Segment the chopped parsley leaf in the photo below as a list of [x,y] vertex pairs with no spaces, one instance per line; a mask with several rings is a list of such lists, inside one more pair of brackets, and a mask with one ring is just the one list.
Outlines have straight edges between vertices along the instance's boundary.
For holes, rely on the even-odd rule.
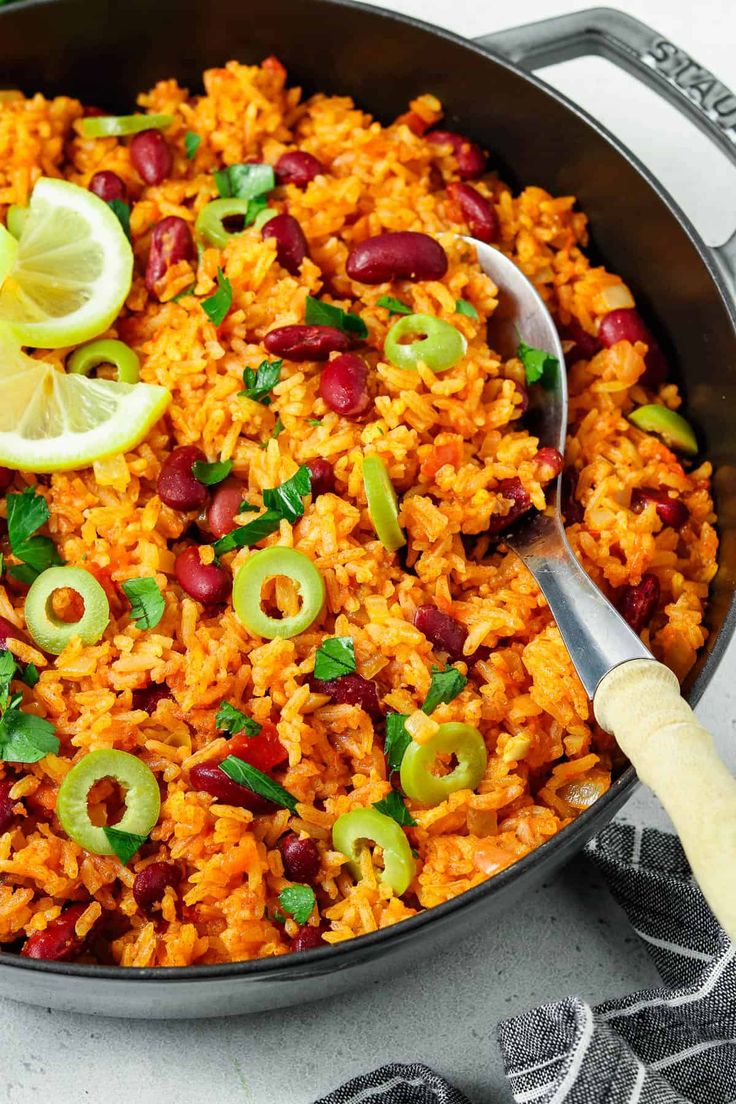
[[125,234],[129,241],[131,240],[130,221],[130,205],[124,201],[116,198],[111,200],[105,201],[116,216]]
[[59,749],[59,740],[55,735],[54,725],[40,717],[20,710],[21,696],[16,694],[10,701],[0,720],[0,759],[5,761],[29,763],[37,762],[49,754],[56,754]]
[[284,360],[279,359],[274,361],[263,360],[256,370],[246,366],[243,372],[243,389],[238,394],[268,407],[272,401],[269,393],[279,381],[281,368]]
[[14,656],[8,649],[0,651],[0,710],[7,709],[10,698],[10,684],[13,678],[16,677],[16,661]]
[[275,186],[274,169],[269,165],[261,163],[240,164],[232,165],[215,173],[215,180],[220,196],[224,198],[236,197],[249,200],[262,196],[271,191]]
[[362,318],[358,315],[347,312],[338,307],[311,296],[307,296],[305,311],[305,321],[307,325],[327,325],[364,340],[368,335],[368,329]]
[[203,138],[198,134],[192,131],[186,131],[184,140],[186,157],[190,160],[194,158]]
[[527,381],[530,385],[540,381],[547,390],[554,386],[560,366],[559,361],[555,356],[543,350],[528,345],[521,340],[516,352],[524,367]]
[[263,514],[242,526],[236,528],[215,542],[213,546],[216,555],[220,556],[237,548],[249,547],[257,543],[272,533],[278,530],[282,518],[280,513],[274,510],[266,510]]
[[265,489],[262,498],[265,506],[269,509],[279,512],[282,517],[293,523],[304,514],[303,496],[309,495],[311,488],[311,475],[306,465],[302,465],[292,477],[275,488]]
[[123,831],[111,826],[103,826],[103,831],[115,854],[123,865],[127,864],[134,855],[147,840],[148,836]]
[[[221,555],[234,549],[253,545],[279,529],[282,518],[293,523],[304,514],[303,496],[309,494],[311,487],[311,477],[307,467],[303,464],[292,477],[277,487],[263,490],[263,503],[267,508],[263,514],[244,525],[238,527],[218,540],[213,545],[216,555]],[[247,503],[241,503],[240,512],[250,512],[258,509]]]
[[280,416],[277,416],[276,422],[272,431],[269,435],[259,446],[262,450],[266,448],[270,440],[277,438],[285,428]]
[[49,537],[32,535],[51,517],[45,497],[36,493],[33,487],[28,487],[21,493],[11,493],[6,496],[8,535],[12,553],[24,564],[10,568],[10,574],[21,581],[32,583],[38,575],[49,567],[62,562],[53,542]]
[[278,900],[284,913],[291,916],[297,923],[301,925],[307,922],[316,904],[316,899],[314,891],[310,886],[302,884],[294,884],[283,889],[279,895]]
[[158,625],[165,611],[165,601],[159,587],[154,578],[150,577],[141,577],[127,580],[122,583],[122,588],[131,603],[131,613],[137,627],[143,629],[151,629]]
[[464,299],[460,298],[456,300],[456,312],[475,320],[479,320],[479,315],[477,310],[472,303]]
[[321,681],[327,681],[356,672],[356,662],[353,638],[349,637],[336,637],[325,640],[318,648],[315,656],[314,677]]
[[217,290],[210,296],[202,301],[202,307],[212,323],[216,326],[220,326],[232,306],[233,295],[231,282],[225,275],[221,267],[217,269]]
[[416,821],[406,807],[403,797],[397,790],[392,789],[388,795],[378,802],[373,803],[373,807],[379,812],[392,818],[400,825],[405,826],[416,826]]
[[382,307],[388,310],[390,315],[400,314],[403,315],[409,315],[413,313],[412,308],[393,296],[387,295],[383,295],[377,301],[377,306]]
[[431,714],[441,702],[448,703],[455,699],[463,690],[468,680],[457,668],[451,666],[443,670],[433,666],[432,671],[430,688],[422,708],[426,714]]
[[218,461],[210,463],[206,461],[196,460],[192,465],[192,473],[197,481],[206,486],[213,486],[225,480],[232,470],[233,466],[233,461],[229,459],[224,461]]
[[230,755],[220,765],[221,769],[232,779],[267,800],[281,807],[286,808],[292,813],[296,813],[297,799],[276,781],[240,758]]
[[20,678],[28,687],[33,688],[39,680],[39,672],[34,663],[28,663],[23,671],[19,676]]
[[384,753],[389,770],[399,770],[405,753],[411,741],[411,736],[405,726],[408,715],[397,713],[389,713],[386,717],[386,725],[384,745]]
[[228,702],[223,701],[218,709],[215,720],[218,730],[225,731],[232,735],[243,732],[252,737],[257,736],[263,726]]

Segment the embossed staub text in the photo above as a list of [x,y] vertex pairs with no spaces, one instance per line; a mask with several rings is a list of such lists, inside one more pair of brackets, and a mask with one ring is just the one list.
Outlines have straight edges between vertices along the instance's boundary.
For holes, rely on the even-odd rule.
[[[736,129],[736,96],[708,70],[698,64],[683,51],[667,40],[660,39],[653,44],[642,60],[649,66],[655,69],[702,108],[719,127],[727,132]],[[736,140],[736,135],[729,135]]]

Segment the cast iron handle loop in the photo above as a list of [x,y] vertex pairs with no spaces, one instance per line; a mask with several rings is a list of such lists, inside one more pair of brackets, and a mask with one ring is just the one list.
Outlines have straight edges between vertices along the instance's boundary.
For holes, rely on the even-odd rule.
[[[600,7],[552,18],[483,36],[476,40],[478,44],[529,70],[555,64],[586,55],[601,56],[629,72],[658,93],[692,121],[736,164],[736,97],[717,77],[656,31],[632,16],[617,10]],[[716,262],[736,288],[736,231],[724,244],[714,249]]]

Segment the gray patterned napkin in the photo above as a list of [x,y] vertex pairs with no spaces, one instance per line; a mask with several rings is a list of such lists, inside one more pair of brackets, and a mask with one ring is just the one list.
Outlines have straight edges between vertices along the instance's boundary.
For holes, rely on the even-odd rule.
[[[589,845],[588,854],[598,863],[609,885],[653,959],[664,983],[662,988],[643,991],[593,1007],[571,996],[502,1022],[497,1030],[506,1070],[516,1104],[710,1104],[736,1104],[736,948],[719,927],[694,881],[678,839],[666,833],[614,822]],[[315,1104],[470,1104],[465,1096],[423,1064],[390,1064],[353,1080]],[[736,871],[723,871],[723,877],[736,877]]]

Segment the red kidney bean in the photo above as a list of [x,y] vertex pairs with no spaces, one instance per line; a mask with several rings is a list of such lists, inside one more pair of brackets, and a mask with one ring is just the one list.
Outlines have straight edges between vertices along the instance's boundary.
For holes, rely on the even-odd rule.
[[221,566],[215,563],[205,564],[201,562],[198,546],[191,546],[179,553],[174,564],[174,569],[177,580],[184,591],[191,597],[205,605],[215,605],[226,601],[231,591],[232,580],[228,572]]
[[550,481],[559,475],[563,468],[564,460],[560,452],[555,447],[543,447],[535,454],[534,461],[539,470],[538,477],[541,483],[545,483]]
[[585,330],[574,317],[567,325],[559,327],[560,336],[565,340],[571,341],[575,343],[567,353],[565,359],[571,365],[582,359],[589,360],[601,349],[602,345],[598,338]]
[[299,187],[305,187],[319,174],[324,172],[324,166],[315,156],[305,151],[295,150],[286,152],[279,157],[274,167],[275,176],[279,185],[294,184]]
[[236,528],[235,517],[239,512],[243,499],[243,485],[235,480],[229,480],[217,486],[207,511],[207,521],[213,535],[219,539]]
[[7,642],[9,638],[26,641],[26,634],[14,625],[6,618],[0,616],[0,650],[7,650]]
[[490,518],[488,533],[497,534],[503,532],[531,508],[531,498],[518,477],[512,477],[500,480],[496,489],[497,494],[511,500],[512,504],[511,508],[505,516],[495,515]]
[[83,942],[75,933],[75,925],[89,905],[81,903],[70,906],[55,919],[51,921],[43,931],[36,932],[27,939],[20,953],[25,957],[55,961],[65,961],[80,950]]
[[206,487],[195,478],[192,471],[193,464],[197,461],[206,462],[206,456],[197,446],[179,446],[172,451],[163,464],[157,480],[157,492],[162,502],[171,508],[187,511],[196,509],[201,510],[208,502],[208,492]]
[[397,279],[414,280],[439,280],[447,273],[448,261],[444,248],[433,238],[426,234],[412,231],[400,231],[383,233],[367,239],[352,248],[347,260],[346,269],[349,278],[368,284],[379,284]]
[[262,236],[265,241],[272,238],[276,241],[277,249],[277,259],[280,265],[293,275],[298,275],[303,261],[308,255],[308,244],[299,222],[292,216],[288,214],[280,214],[272,218],[263,226]]
[[326,364],[322,370],[320,380],[320,394],[329,408],[344,417],[354,419],[365,413],[371,404],[371,399],[367,387],[368,367],[364,360],[354,353],[343,353]]
[[146,913],[150,912],[153,906],[163,898],[165,890],[168,886],[176,887],[181,880],[181,873],[178,867],[170,863],[159,861],[149,865],[135,877],[132,888],[134,898],[140,910]]
[[228,753],[242,759],[249,764],[266,773],[288,760],[288,753],[279,740],[276,727],[273,723],[267,722],[262,725],[260,730],[256,736],[250,736],[245,733],[235,733],[228,742]]
[[311,493],[314,498],[320,495],[334,491],[335,487],[335,479],[333,465],[327,460],[323,458],[317,458],[308,461],[306,465],[309,471],[311,480]]
[[624,587],[619,604],[619,610],[622,616],[636,633],[640,633],[652,618],[660,599],[660,584],[658,578],[649,572],[642,576],[641,582],[636,585],[628,585]]
[[286,876],[293,881],[301,883],[313,884],[320,868],[320,855],[316,843],[310,838],[301,839],[293,830],[282,837],[277,844],[282,857]]
[[356,674],[348,674],[331,680],[314,680],[315,692],[329,694],[335,703],[357,705],[374,718],[383,718],[383,709],[380,703],[377,686],[373,681]]
[[156,129],[150,129],[136,134],[131,140],[129,149],[132,163],[145,183],[149,185],[158,185],[170,174],[173,162],[172,155],[168,145],[160,131]]
[[601,321],[598,335],[601,343],[606,347],[610,347],[620,341],[625,340],[633,343],[639,341],[648,345],[648,351],[645,358],[646,371],[639,381],[649,386],[658,386],[667,378],[667,365],[662,350],[638,312],[633,308],[622,308],[608,313]]
[[572,467],[566,467],[562,475],[561,492],[561,509],[566,523],[570,525],[580,523],[584,520],[584,506],[577,500],[576,493],[578,478],[578,471]]
[[256,814],[275,812],[276,805],[231,779],[217,764],[202,763],[191,768],[189,775],[192,788],[197,791],[208,793],[221,803],[232,806],[245,808]]
[[10,469],[4,467],[0,467],[0,494],[4,494],[12,485],[16,472]]
[[322,938],[322,934],[323,930],[322,926],[303,925],[300,929],[299,933],[291,940],[290,948],[292,952],[299,952],[326,946]]
[[172,695],[170,689],[165,683],[161,684],[153,683],[146,687],[133,690],[132,695],[132,708],[138,710],[144,710],[150,714],[154,712],[159,701],[167,699],[171,699]]
[[471,141],[466,137],[453,131],[441,130],[433,130],[426,135],[427,141],[437,146],[450,146],[456,158],[459,174],[463,180],[477,179],[482,176],[486,169],[487,159],[479,146]]
[[4,833],[10,826],[14,819],[15,815],[13,810],[16,803],[10,796],[10,791],[14,786],[17,779],[7,779],[0,782],[0,834]]
[[494,242],[498,239],[500,227],[497,214],[490,202],[469,184],[455,182],[448,185],[447,192],[449,197],[458,204],[463,217],[467,223],[472,236],[486,243]]
[[127,189],[123,180],[114,171],[104,170],[93,174],[89,184],[89,190],[106,202],[110,202],[114,200],[127,201]]
[[148,290],[155,294],[156,285],[172,266],[184,260],[193,260],[197,254],[189,225],[184,219],[177,216],[168,216],[159,222],[153,229],[145,276],[145,283]]
[[435,647],[448,653],[449,658],[453,661],[466,659],[463,650],[467,635],[467,630],[458,620],[433,605],[423,605],[418,608],[414,616],[414,625]]
[[664,524],[679,530],[687,522],[689,515],[687,507],[681,499],[671,497],[666,490],[653,488],[637,488],[632,492],[631,506],[632,510],[638,513],[642,512],[648,503],[654,503],[657,514]]
[[298,362],[309,361],[326,361],[332,352],[342,352],[350,349],[350,341],[346,334],[333,327],[320,325],[289,325],[274,329],[266,335],[263,342],[267,351],[275,356]]

